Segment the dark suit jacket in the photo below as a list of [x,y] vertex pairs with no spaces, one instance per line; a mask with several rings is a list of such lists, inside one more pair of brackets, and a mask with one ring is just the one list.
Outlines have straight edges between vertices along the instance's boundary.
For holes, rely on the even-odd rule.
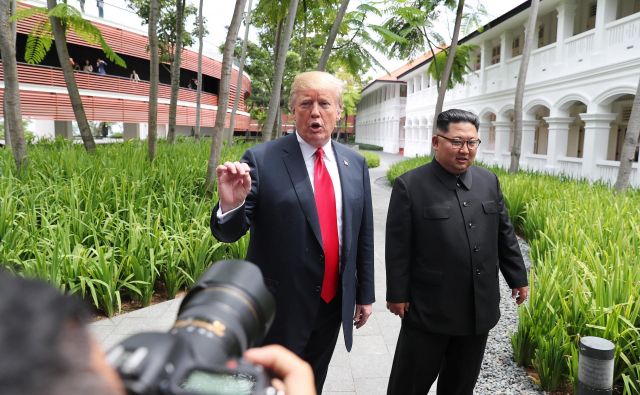
[[459,336],[487,333],[499,320],[499,289],[498,274],[500,270],[511,288],[527,286],[527,273],[496,175],[484,169],[472,166],[458,179],[434,160],[428,164],[408,172],[396,179],[393,188],[387,217],[386,244],[387,302],[410,302],[409,313],[404,317],[407,323],[430,332]]
[[[277,309],[274,321],[264,343],[280,343],[298,354],[304,350],[314,324],[319,305],[324,269],[323,247],[313,191],[296,135],[291,135],[250,148],[243,156],[242,161],[248,163],[251,169],[252,187],[243,207],[230,214],[221,224],[216,215],[217,204],[211,218],[211,232],[220,241],[233,242],[250,230],[251,236],[246,259],[255,263],[261,268],[267,286],[275,296]],[[342,239],[340,264],[342,303],[341,314],[346,347],[349,351],[352,345],[353,317],[355,304],[370,304],[374,302],[373,219],[369,175],[364,157],[336,142],[332,143],[339,171],[342,193]]]

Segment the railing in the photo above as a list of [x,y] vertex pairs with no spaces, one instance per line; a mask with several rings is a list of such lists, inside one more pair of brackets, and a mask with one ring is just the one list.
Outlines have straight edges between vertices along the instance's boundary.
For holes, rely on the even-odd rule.
[[[124,77],[77,71],[74,73],[79,90],[80,89],[104,92],[120,95],[149,96],[149,81],[144,81],[134,82]],[[60,68],[50,66],[34,65],[23,63],[18,63],[18,70],[19,80],[21,84],[28,84],[61,87],[66,88],[63,72]],[[192,89],[180,88],[178,100],[194,103],[196,102],[196,91]],[[203,92],[201,102],[205,105],[217,106],[217,96],[211,93]],[[158,99],[170,99],[171,87],[166,84],[159,84],[158,91]],[[2,68],[0,62],[0,75],[2,75]],[[243,110],[242,99],[240,109]],[[229,103],[233,102],[232,96]]]
[[[597,178],[610,185],[614,184],[618,176],[620,161],[609,161],[601,160],[596,163],[597,171]],[[638,169],[638,163],[633,163],[630,176],[630,180],[636,180]]]
[[531,52],[531,58],[529,68],[534,71],[539,72],[553,64],[555,61],[557,45],[558,44],[554,43],[537,49]]
[[531,155],[526,155],[526,168],[533,171],[540,172],[545,172],[545,168],[547,163],[547,156],[545,155],[529,154]]
[[593,48],[594,42],[595,32],[593,29],[586,32],[581,33],[575,36],[570,38],[565,41],[566,49],[568,58],[573,58],[583,56],[591,53]]
[[607,45],[611,47],[618,46],[638,45],[640,41],[640,13],[636,13],[610,23],[606,27]]
[[511,86],[511,85],[515,86],[517,82],[517,79],[519,72],[522,56],[519,56],[506,60],[507,70],[504,77],[508,80],[507,85]]
[[558,159],[559,173],[569,176],[573,178],[578,179],[582,177],[582,166],[583,158],[577,158],[563,157]]
[[485,68],[485,72],[486,74],[485,78],[486,84],[486,91],[491,92],[499,90],[502,88],[502,80],[503,78],[502,73],[502,69],[501,64],[497,63],[499,64],[492,65]]

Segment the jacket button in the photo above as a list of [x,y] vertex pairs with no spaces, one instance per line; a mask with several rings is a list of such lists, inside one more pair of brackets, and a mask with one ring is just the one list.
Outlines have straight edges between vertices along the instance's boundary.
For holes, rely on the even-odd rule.
[[468,226],[470,229],[474,228],[474,225],[471,221],[470,223],[469,221]]
[[463,204],[464,207],[468,207],[472,204],[470,202],[466,201],[464,201]]
[[320,293],[321,291],[321,286],[315,286],[314,290],[315,290],[316,293]]
[[474,246],[473,251],[476,252],[477,252],[481,249],[477,246],[478,245]]
[[476,275],[480,275],[481,274],[481,270],[480,269],[476,269]]

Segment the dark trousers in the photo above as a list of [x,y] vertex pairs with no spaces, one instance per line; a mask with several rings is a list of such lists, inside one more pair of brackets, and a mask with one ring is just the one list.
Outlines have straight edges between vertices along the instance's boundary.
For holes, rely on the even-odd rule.
[[397,344],[391,373],[388,385],[387,395],[395,395],[426,394],[437,377],[437,395],[472,395],[479,374],[488,335],[452,336],[430,333],[413,327],[403,322]]
[[320,395],[326,378],[329,364],[336,344],[340,329],[341,319],[341,299],[338,294],[329,304],[325,303],[322,299],[319,300],[320,306],[318,310],[318,314],[310,337],[305,348],[300,356],[311,365],[314,375],[317,394]]

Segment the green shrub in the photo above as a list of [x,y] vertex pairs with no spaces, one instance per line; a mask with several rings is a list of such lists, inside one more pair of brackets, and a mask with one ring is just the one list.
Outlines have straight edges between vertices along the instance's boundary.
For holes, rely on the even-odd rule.
[[379,155],[376,154],[371,152],[362,152],[361,150],[360,154],[364,156],[367,163],[367,165],[370,169],[378,167],[380,164],[380,159]]
[[377,145],[361,143],[355,143],[358,144],[358,148],[361,150],[381,151],[383,150],[383,147]]
[[[193,284],[211,262],[226,256],[241,257],[245,255],[246,243],[242,240],[238,247],[217,242],[210,234],[209,220],[216,196],[205,198],[203,187],[211,141],[205,139],[199,143],[192,140],[171,145],[159,140],[156,161],[148,163],[146,142],[132,140],[121,144],[99,145],[95,155],[88,155],[81,145],[62,140],[44,141],[30,147],[28,172],[16,179],[11,154],[8,150],[0,150],[0,242],[0,264],[12,271],[27,276],[45,279],[65,291],[81,295],[109,316],[120,310],[123,301],[130,300],[146,306],[160,286],[171,298],[180,290]],[[223,150],[221,160],[237,160],[248,146],[237,145]]]
[[392,185],[396,178],[408,171],[423,165],[431,161],[431,156],[424,156],[422,157],[418,157],[401,161],[394,164],[390,167],[387,173],[387,178]]

